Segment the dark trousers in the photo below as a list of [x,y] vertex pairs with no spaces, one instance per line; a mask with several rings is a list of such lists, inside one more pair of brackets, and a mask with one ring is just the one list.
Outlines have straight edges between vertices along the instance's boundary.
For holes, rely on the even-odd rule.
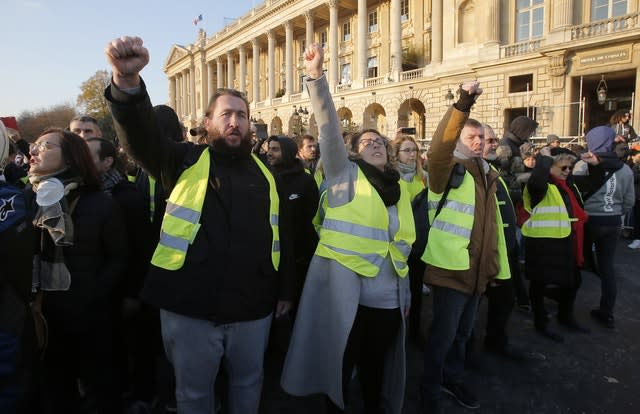
[[443,382],[450,383],[460,383],[464,368],[466,345],[474,325],[479,301],[479,295],[468,295],[452,289],[436,286],[432,286],[433,319],[424,354],[424,369],[421,387],[424,398],[428,400],[441,398],[441,386]]
[[[636,199],[633,209],[633,239],[640,240],[640,199]],[[636,194],[636,197],[638,197],[638,194]]]
[[100,414],[120,413],[122,409],[121,399],[114,378],[112,328],[106,310],[103,315],[93,315],[91,323],[76,324],[71,320],[59,319],[54,316],[48,317],[48,344],[44,360],[44,391],[51,414],[80,412],[80,396],[78,386],[78,379],[82,380],[82,384],[95,399],[95,410]]
[[486,295],[488,299],[488,307],[485,345],[497,348],[505,348],[508,344],[508,336],[506,330],[507,325],[515,303],[513,283],[513,279],[495,279],[492,285],[487,286]]
[[606,314],[612,317],[617,294],[617,290],[616,277],[614,267],[614,260],[619,232],[619,226],[605,225],[596,225],[587,223],[588,231],[589,235],[595,246],[595,252],[597,263],[596,272],[601,281],[601,289],[600,310]]
[[421,259],[410,256],[408,263],[409,269],[411,300],[411,305],[408,324],[410,338],[418,338],[420,334],[421,322],[421,314],[423,297],[422,292],[423,280],[425,264]]
[[117,356],[118,362],[122,364],[121,371],[121,384],[126,387],[125,391],[130,391],[133,399],[151,403],[156,394],[156,363],[160,350],[161,342],[160,323],[158,310],[143,303],[136,312],[120,320],[120,331],[122,337],[118,338],[120,347]]
[[550,287],[545,283],[537,281],[531,281],[530,286],[530,296],[533,314],[534,314],[534,323],[537,329],[545,329],[549,321],[548,315],[545,307],[544,300],[545,296],[555,300],[558,304],[558,318],[562,320],[570,320],[574,318],[573,310],[576,296],[581,283],[581,279],[580,270],[575,270],[575,282],[573,286],[567,287]]
[[[357,375],[361,386],[364,406],[364,414],[382,413],[381,398],[384,373],[384,364],[386,355],[396,338],[402,322],[402,316],[399,308],[391,309],[385,309],[373,308],[359,305],[353,326],[349,335],[343,358],[342,385],[345,404],[348,399],[348,392],[354,366],[357,367]],[[329,412],[334,413],[343,412],[336,406],[329,401]]]

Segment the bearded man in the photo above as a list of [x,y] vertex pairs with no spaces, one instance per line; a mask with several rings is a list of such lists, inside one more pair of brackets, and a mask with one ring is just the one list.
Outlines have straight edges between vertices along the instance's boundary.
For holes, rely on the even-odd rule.
[[212,383],[223,359],[229,376],[227,412],[234,414],[258,413],[263,377],[263,360],[273,314],[277,318],[288,312],[293,294],[293,257],[288,247],[290,224],[281,211],[274,178],[265,165],[251,154],[251,141],[249,105],[243,94],[235,89],[217,89],[211,98],[204,121],[206,144],[177,143],[161,133],[144,83],[139,74],[150,58],[141,38],[124,36],[109,43],[105,50],[113,75],[105,94],[111,109],[117,134],[126,151],[152,176],[159,180],[169,196],[160,237],[142,293],[142,299],[159,308],[165,349],[175,371],[177,408],[180,413],[214,412],[216,402]]

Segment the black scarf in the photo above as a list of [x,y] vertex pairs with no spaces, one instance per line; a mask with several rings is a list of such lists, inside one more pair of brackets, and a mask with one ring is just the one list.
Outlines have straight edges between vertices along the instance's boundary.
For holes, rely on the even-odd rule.
[[400,187],[399,180],[400,176],[397,170],[385,167],[385,171],[382,171],[361,159],[356,159],[355,162],[363,172],[369,182],[376,190],[384,203],[387,207],[397,204],[400,197]]

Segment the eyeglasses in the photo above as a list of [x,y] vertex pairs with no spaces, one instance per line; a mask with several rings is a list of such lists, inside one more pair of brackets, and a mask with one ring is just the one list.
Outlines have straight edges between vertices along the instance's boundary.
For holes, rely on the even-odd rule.
[[377,139],[361,139],[359,143],[360,147],[369,147],[373,145],[374,144],[376,144],[380,146],[386,146],[386,142],[384,139],[380,138],[375,138]]
[[563,166],[558,166],[557,168],[561,169],[559,170],[565,171],[569,170],[573,167],[569,166],[566,166],[567,165]]
[[419,151],[415,148],[407,148],[405,149],[400,149],[399,152],[408,153],[416,153]]
[[46,141],[42,141],[38,143],[31,143],[29,146],[29,152],[31,153],[36,152],[38,153],[46,151],[49,148],[48,145],[51,146],[60,147],[60,144],[58,144]]

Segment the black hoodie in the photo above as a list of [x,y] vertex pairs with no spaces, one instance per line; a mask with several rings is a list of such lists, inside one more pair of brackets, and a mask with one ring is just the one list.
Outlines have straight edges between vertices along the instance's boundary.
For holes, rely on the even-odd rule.
[[275,141],[280,143],[282,158],[281,162],[271,167],[275,177],[281,202],[289,211],[292,219],[293,231],[295,251],[297,294],[300,294],[311,258],[315,251],[318,240],[318,236],[312,224],[312,220],[316,213],[319,201],[318,189],[313,176],[305,171],[302,161],[296,157],[298,149],[296,144],[292,139],[282,136],[271,136],[268,142]]

